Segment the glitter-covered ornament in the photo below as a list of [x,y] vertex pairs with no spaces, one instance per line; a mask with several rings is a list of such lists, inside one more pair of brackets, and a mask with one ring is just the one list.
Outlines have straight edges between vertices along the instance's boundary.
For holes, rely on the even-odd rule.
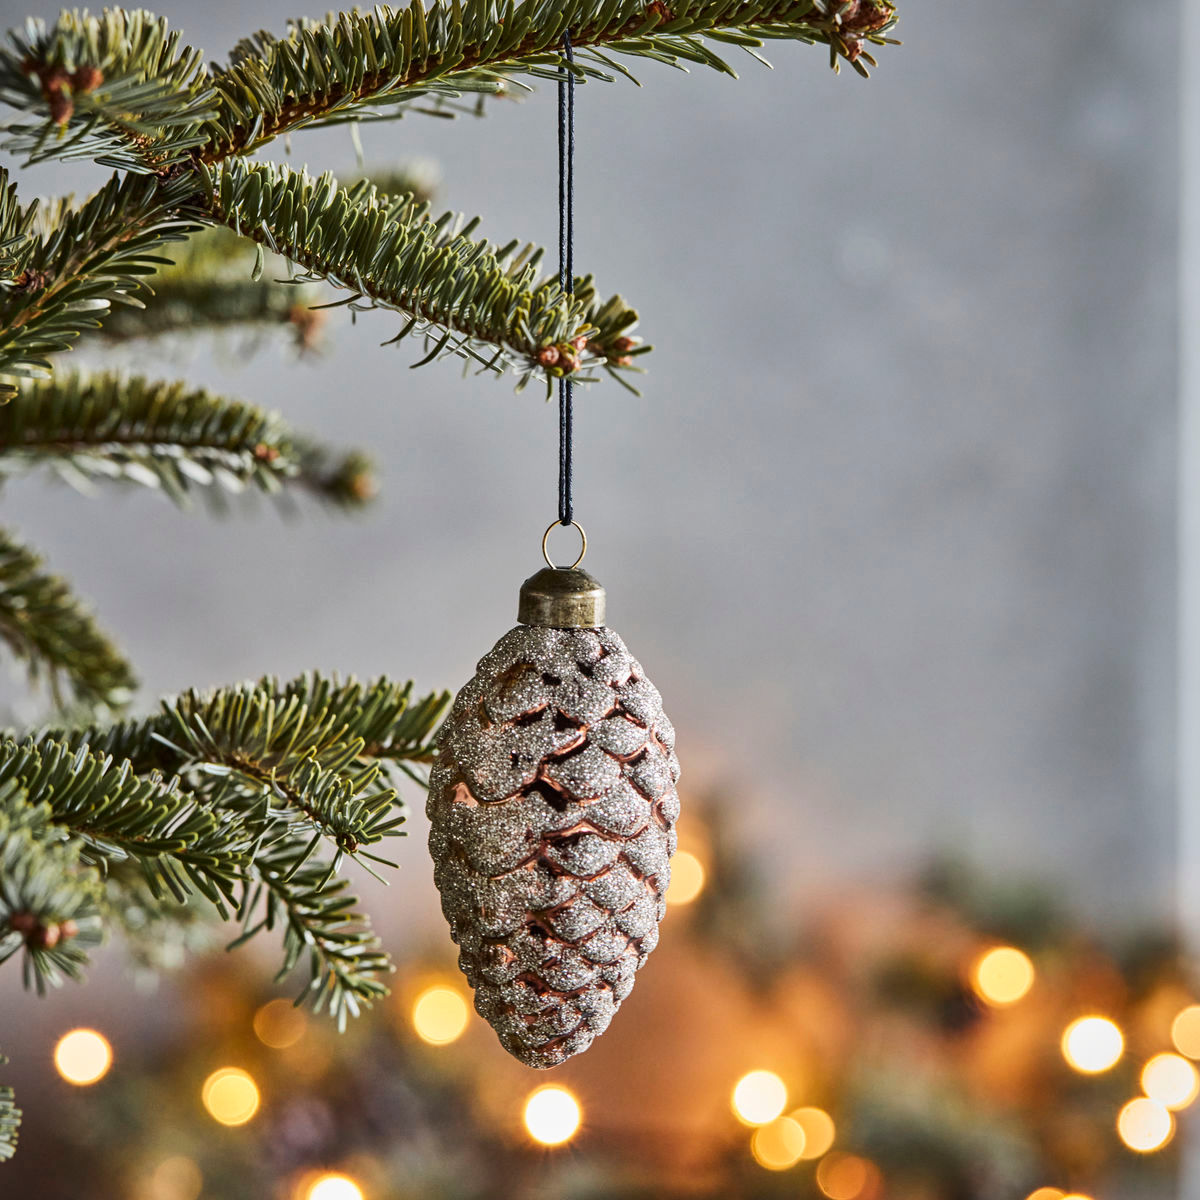
[[475,992],[475,1009],[493,1026],[505,1048],[530,1067],[551,1067],[588,1048],[632,989],[635,974],[657,942],[679,807],[673,730],[662,710],[660,696],[616,633],[604,626],[604,591],[589,574],[575,568],[549,568],[528,579],[521,589],[519,622],[478,664],[477,674],[459,693],[439,739],[439,752],[429,786],[430,848],[443,910],[460,951],[459,964]]

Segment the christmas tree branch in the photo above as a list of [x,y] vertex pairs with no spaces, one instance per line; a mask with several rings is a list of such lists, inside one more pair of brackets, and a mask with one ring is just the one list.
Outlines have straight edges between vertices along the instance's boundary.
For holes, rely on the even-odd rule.
[[124,169],[167,175],[195,154],[208,163],[255,150],[274,138],[304,126],[401,113],[399,105],[419,101],[447,115],[462,94],[510,91],[525,76],[553,78],[565,67],[559,50],[568,29],[577,52],[573,69],[581,79],[630,73],[612,55],[653,59],[673,66],[700,65],[735,73],[707,42],[730,44],[753,52],[770,38],[827,44],[834,67],[843,58],[863,74],[874,61],[865,45],[884,42],[896,18],[892,0],[541,0],[437,0],[428,7],[416,0],[406,8],[331,14],[324,21],[296,20],[282,39],[263,33],[238,43],[228,65],[204,71],[199,53],[182,45],[162,20],[145,13],[65,11],[54,26],[31,20],[0,53],[0,100],[38,119],[9,123],[7,148],[33,159],[84,156]]
[[[289,279],[272,278],[285,272],[287,263],[273,255],[264,265],[258,245],[220,226],[196,233],[172,251],[173,263],[162,268],[153,279],[153,294],[143,307],[120,306],[110,311],[95,335],[109,343],[170,334],[195,334],[234,328],[289,327],[301,351],[317,347],[326,315],[313,306],[332,298],[321,289]],[[374,171],[367,177],[380,196],[409,196],[423,203],[432,199],[438,178],[436,171],[424,161],[415,161],[382,171]]]
[[0,51],[0,101],[41,118],[28,123],[9,122],[3,148],[32,162],[53,158],[87,158],[121,170],[162,175],[204,141],[200,123],[217,115],[201,52],[180,44],[180,34],[168,31],[167,22],[144,11],[106,10],[96,16],[66,9],[53,27],[35,20],[9,35],[9,46]]
[[398,684],[384,678],[365,683],[309,673],[284,683],[272,678],[207,692],[188,692],[162,704],[160,712],[148,718],[78,731],[51,734],[120,758],[129,758],[138,772],[156,770],[172,775],[210,764],[228,768],[239,762],[250,765],[259,776],[288,771],[311,759],[328,770],[350,763],[361,766],[379,762],[400,767],[429,763],[433,754],[433,736],[449,702],[449,693],[437,692],[414,700],[412,683]]
[[261,887],[247,897],[245,924],[239,943],[263,930],[283,926],[284,958],[278,978],[290,973],[305,957],[310,975],[302,995],[318,1012],[326,1008],[342,1030],[349,1018],[389,992],[382,978],[394,969],[365,916],[356,911],[358,902],[341,878],[330,882],[332,865],[310,860],[298,868],[287,854],[261,864],[259,875]]
[[0,742],[0,964],[22,950],[25,985],[43,993],[48,986],[58,986],[64,976],[78,980],[87,961],[86,949],[99,943],[101,887],[97,875],[83,868],[82,844],[51,823],[49,806],[38,801],[22,783],[6,771],[16,743]]
[[[268,928],[283,930],[285,974],[306,954],[312,974],[303,994],[316,1006],[328,1008],[340,1023],[386,991],[382,978],[392,967],[337,872],[345,856],[387,862],[365,848],[397,834],[405,816],[385,776],[429,760],[435,728],[450,699],[441,693],[414,700],[412,687],[381,679],[367,685],[309,675],[283,684],[270,679],[166,701],[157,716],[86,729],[48,731],[34,742],[0,741],[0,823],[0,883],[0,956],[25,946],[38,979],[47,978],[57,960],[36,958],[43,952],[66,957],[59,969],[76,974],[85,961],[77,935],[97,912],[114,922],[128,902],[146,909],[145,884],[163,915],[196,892],[243,923],[237,944]],[[20,875],[10,887],[2,868],[11,859],[79,882],[92,908],[73,910],[61,896],[35,905]],[[40,929],[54,927],[54,946],[42,946]],[[323,840],[334,847],[331,859],[315,854]],[[96,891],[99,870],[109,878],[106,892]],[[34,853],[29,842],[40,838],[46,846]]]
[[98,627],[90,613],[62,579],[45,572],[41,559],[6,530],[0,530],[0,637],[17,659],[25,664],[31,681],[46,683],[57,703],[62,703],[64,690],[77,701],[117,708],[124,707],[137,684],[130,665]]
[[[152,284],[139,280],[142,304],[121,304],[107,310],[102,321],[83,331],[111,343],[181,332],[195,334],[232,326],[291,323],[302,346],[313,343],[323,315],[309,308],[322,298],[320,291],[291,281],[261,278],[261,249],[223,228],[201,228],[172,249],[172,262],[161,258]],[[39,238],[48,238],[73,209],[70,196],[32,204],[27,212],[17,204],[15,184],[0,192],[0,269],[0,277],[17,278],[24,268],[15,256],[18,247],[26,257]],[[11,263],[5,260],[5,228],[9,229]],[[280,260],[277,274],[286,268]]]
[[651,58],[672,65],[697,64],[735,73],[706,43],[705,38],[754,50],[766,39],[787,39],[828,44],[834,66],[843,57],[865,75],[865,63],[875,63],[863,44],[882,41],[896,19],[891,0],[654,0],[526,0],[518,4],[487,0],[437,0],[427,8],[418,0],[398,11],[382,6],[370,14],[342,13],[325,21],[295,21],[284,38],[263,36],[240,45],[230,66],[213,71],[212,81],[218,97],[218,113],[201,156],[209,162],[257,148],[276,136],[304,126],[356,118],[361,109],[413,100],[506,90],[523,75],[555,78],[565,65],[560,53],[564,32],[570,31],[579,77],[609,78],[608,72],[629,73],[611,55]]
[[21,275],[34,246],[33,234],[37,211],[36,204],[27,209],[19,203],[16,185],[8,180],[7,171],[0,169],[0,280],[12,280]]
[[[322,988],[309,981],[304,993],[313,1003],[327,1005],[340,1021],[385,990],[377,978],[391,967],[363,919],[348,911],[354,903],[334,874],[336,863],[314,867],[309,849],[266,821],[241,821],[221,799],[230,786],[219,782],[203,801],[155,774],[139,779],[129,766],[47,738],[36,744],[0,743],[0,962],[23,947],[26,952],[26,980],[39,988],[59,982],[62,973],[77,977],[86,962],[85,947],[98,943],[100,916],[117,921],[129,897],[145,908],[144,883],[160,913],[181,902],[194,890],[210,899],[223,917],[234,911],[246,923],[237,944],[264,928],[274,928],[284,913],[285,974],[293,968],[303,947],[311,948]],[[121,867],[131,862],[140,867],[141,883],[130,879],[101,893],[99,867],[116,885]]]
[[565,296],[555,279],[538,275],[542,251],[513,242],[501,248],[469,238],[473,227],[448,213],[434,221],[423,203],[410,196],[382,192],[365,179],[342,189],[327,174],[317,180],[288,168],[237,161],[201,171],[205,191],[185,195],[190,176],[159,185],[140,177],[116,178],[78,210],[64,209],[53,230],[35,241],[22,273],[9,281],[0,280],[0,374],[39,376],[50,372],[49,354],[67,349],[79,334],[99,327],[114,302],[143,308],[139,293],[151,292],[143,277],[169,261],[151,252],[201,227],[193,222],[222,224],[300,265],[307,279],[323,279],[351,293],[343,302],[357,308],[383,306],[408,318],[396,341],[416,331],[433,345],[421,362],[455,352],[495,370],[513,366],[524,384],[537,371],[552,376],[598,364],[614,375],[632,365],[632,355],[644,352],[627,333],[638,317],[618,296],[600,302],[590,277],[577,278],[574,296]]
[[229,330],[283,329],[289,331],[301,352],[318,347],[325,314],[313,308],[325,298],[317,287],[269,278],[256,271],[254,245],[223,228],[212,228],[191,237],[183,247],[172,251],[174,264],[163,268],[153,279],[153,294],[140,309],[124,305],[111,310],[93,336],[110,345],[134,340],[173,335],[193,336]]
[[[155,252],[165,243],[177,240],[199,227],[177,216],[177,210],[191,189],[187,178],[166,184],[155,179],[132,175],[114,178],[78,209],[63,209],[53,229],[21,249],[21,273],[0,279],[0,375],[35,377],[51,373],[48,355],[68,349],[81,332],[97,327],[112,303],[140,305],[137,293],[145,289],[145,278],[166,261]],[[8,186],[7,173],[0,169],[0,191]],[[0,388],[11,396],[14,387],[0,383]]]
[[415,777],[413,767],[431,760],[433,735],[450,699],[446,693],[435,693],[414,701],[411,684],[399,685],[383,678],[368,684],[326,678],[313,673],[283,684],[271,678],[205,693],[189,692],[164,703],[158,715],[80,731],[52,731],[44,736],[130,762],[133,770],[178,777],[213,809],[229,813],[259,842],[287,841],[293,869],[301,865],[324,838],[335,848],[334,871],[344,853],[386,863],[364,848],[396,834],[404,818],[389,776],[392,770]]
[[[565,30],[572,32],[578,77],[606,77],[616,54],[730,70],[704,39],[754,48],[770,37],[822,42],[860,69],[871,59],[863,44],[883,41],[896,16],[888,0],[682,0],[671,7],[661,0],[571,0],[567,3],[436,0],[427,10],[416,0],[407,8],[297,22],[282,40],[265,35],[240,43],[229,66],[206,73],[196,54],[149,14],[65,12],[51,29],[35,21],[0,51],[0,99],[42,121],[9,124],[10,146],[31,157],[88,155],[131,172],[125,183],[115,180],[31,247],[14,233],[23,265],[0,283],[0,376],[49,373],[48,355],[65,349],[115,303],[136,304],[142,277],[166,261],[150,252],[190,231],[180,213],[227,226],[286,255],[313,278],[323,278],[350,292],[347,304],[392,308],[408,318],[398,337],[424,333],[430,359],[456,352],[494,369],[512,365],[524,381],[539,371],[550,377],[598,364],[611,373],[631,365],[633,313],[617,298],[601,304],[589,277],[577,281],[574,297],[564,296],[553,279],[537,279],[538,252],[512,243],[496,251],[446,220],[433,222],[420,204],[364,186],[346,189],[284,169],[225,162],[301,125],[358,118],[368,106],[504,89],[522,75],[556,78],[566,66],[559,52]],[[14,197],[7,223],[11,234],[19,222]]]
[[[10,1159],[16,1150],[22,1114],[20,1108],[16,1106],[13,1089],[7,1085],[0,1085],[0,1162]],[[7,1058],[0,1053],[0,1065],[7,1064]]]
[[296,487],[339,506],[359,505],[373,492],[368,464],[357,454],[336,456],[293,433],[279,415],[178,383],[165,383],[110,373],[86,374],[60,370],[49,380],[30,381],[0,413],[0,478],[46,463],[70,480],[115,479],[158,488],[178,503],[185,503],[195,487],[239,492],[253,486],[269,494]]
[[383,307],[409,318],[396,340],[416,331],[435,344],[423,362],[445,353],[459,353],[494,369],[509,364],[525,379],[543,368],[556,375],[595,362],[613,371],[628,365],[632,341],[627,335],[637,316],[618,298],[599,304],[590,278],[578,280],[575,296],[565,295],[555,279],[538,276],[542,251],[513,242],[499,248],[470,237],[477,221],[464,224],[451,213],[433,220],[424,204],[407,195],[387,195],[365,180],[342,189],[328,173],[317,179],[283,166],[250,163],[237,159],[205,172],[205,197],[191,211],[197,218],[218,222],[284,256],[301,267],[308,278],[321,278],[351,293],[345,302],[357,308]]
[[37,743],[0,743],[0,784],[15,781],[35,802],[45,799],[50,821],[80,841],[80,863],[97,866],[129,860],[137,862],[156,897],[169,894],[180,903],[195,889],[223,913],[250,857],[249,840],[236,826],[223,822],[173,781],[155,774],[137,777],[129,763],[44,738]]

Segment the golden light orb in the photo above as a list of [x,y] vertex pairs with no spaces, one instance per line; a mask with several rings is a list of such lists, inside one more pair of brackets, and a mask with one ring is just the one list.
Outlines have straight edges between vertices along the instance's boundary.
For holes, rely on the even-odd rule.
[[1171,1036],[1176,1049],[1184,1056],[1194,1059],[1200,1059],[1200,1005],[1192,1005],[1183,1009],[1175,1018],[1172,1025]]
[[751,1139],[751,1152],[756,1161],[766,1169],[776,1171],[786,1170],[797,1164],[804,1155],[806,1140],[803,1128],[790,1117],[782,1116],[755,1129]]
[[285,1049],[299,1041],[306,1031],[308,1022],[307,1016],[290,1001],[284,998],[276,998],[259,1007],[253,1016],[253,1030],[260,1041],[270,1048]]
[[1118,1062],[1124,1052],[1124,1038],[1118,1026],[1108,1018],[1100,1016],[1087,1016],[1076,1020],[1067,1027],[1062,1037],[1061,1047],[1063,1055],[1070,1066],[1081,1073],[1094,1074],[1108,1070]]
[[1035,971],[1031,959],[1019,949],[1009,946],[999,946],[986,951],[976,960],[971,973],[972,984],[978,995],[991,1006],[1002,1007],[1014,1004],[1028,994],[1035,980]]
[[260,1092],[254,1080],[244,1069],[233,1067],[223,1067],[210,1074],[202,1086],[201,1097],[204,1107],[215,1120],[227,1126],[238,1126],[246,1123],[257,1113],[260,1103]]
[[1117,1130],[1122,1141],[1131,1149],[1140,1153],[1150,1153],[1159,1149],[1171,1139],[1174,1131],[1174,1121],[1169,1111],[1156,1101],[1142,1096],[1129,1102],[1120,1111],[1117,1121]]
[[826,1154],[833,1144],[836,1132],[835,1123],[828,1113],[818,1107],[802,1107],[788,1114],[790,1119],[797,1123],[805,1134],[805,1145],[801,1158],[807,1160],[815,1160]]
[[444,985],[436,985],[427,988],[419,994],[412,1008],[412,1022],[417,1035],[428,1044],[440,1046],[452,1043],[464,1033],[469,1019],[468,1003],[462,993],[455,988]]
[[1200,1093],[1200,1074],[1188,1059],[1173,1053],[1159,1053],[1147,1062],[1141,1074],[1141,1085],[1147,1097],[1159,1103],[1169,1110],[1180,1110],[1192,1104]]
[[679,850],[671,860],[671,878],[665,897],[666,904],[674,906],[681,906],[693,902],[702,892],[706,879],[706,873],[702,861],[690,851]]
[[559,1086],[549,1085],[538,1088],[530,1094],[526,1102],[523,1115],[525,1127],[533,1140],[545,1146],[557,1146],[569,1141],[577,1132],[581,1123],[581,1111],[579,1103],[569,1091]]
[[864,1200],[875,1192],[880,1180],[878,1168],[868,1160],[849,1154],[834,1153],[823,1158],[817,1168],[816,1181],[823,1194],[831,1200]]
[[159,1163],[150,1178],[147,1192],[151,1200],[197,1200],[203,1190],[203,1176],[197,1163],[189,1157],[179,1155],[166,1158]]
[[64,1080],[77,1086],[88,1086],[97,1082],[105,1076],[112,1065],[113,1055],[111,1045],[103,1035],[93,1029],[77,1028],[62,1036],[56,1044],[53,1057],[56,1070]]
[[1065,1195],[1060,1188],[1046,1186],[1048,1187],[1041,1187],[1030,1193],[1026,1200],[1065,1200]]
[[338,1173],[326,1173],[317,1176],[310,1181],[302,1192],[302,1200],[364,1200],[364,1194],[359,1185],[348,1176]]
[[787,1103],[787,1089],[782,1079],[776,1074],[767,1070],[754,1070],[740,1078],[733,1089],[731,1101],[734,1113],[743,1124],[750,1125],[763,1125],[774,1120],[781,1115]]

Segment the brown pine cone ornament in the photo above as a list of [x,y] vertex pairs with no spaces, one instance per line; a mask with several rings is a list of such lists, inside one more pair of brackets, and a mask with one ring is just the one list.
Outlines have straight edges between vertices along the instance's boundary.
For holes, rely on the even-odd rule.
[[535,575],[522,586],[519,621],[478,664],[477,674],[460,692],[441,733],[429,789],[430,845],[442,907],[459,950],[459,965],[474,990],[476,1010],[493,1026],[505,1048],[529,1067],[549,1068],[584,1050],[605,1030],[658,938],[679,809],[674,733],[661,708],[661,697],[615,631],[604,627],[604,590],[583,570],[552,568]]

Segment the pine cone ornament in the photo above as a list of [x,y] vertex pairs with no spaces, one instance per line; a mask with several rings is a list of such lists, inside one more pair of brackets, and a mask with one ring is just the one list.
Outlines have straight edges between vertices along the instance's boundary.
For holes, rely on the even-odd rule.
[[589,1047],[633,987],[634,976],[658,940],[679,808],[674,734],[656,690],[615,632],[603,626],[604,590],[583,570],[552,568],[525,581],[517,625],[479,662],[476,676],[461,690],[439,737],[439,756],[431,774],[427,808],[435,879],[463,971],[475,992],[475,1009],[493,1026],[505,1048],[529,1067],[548,1068]]

